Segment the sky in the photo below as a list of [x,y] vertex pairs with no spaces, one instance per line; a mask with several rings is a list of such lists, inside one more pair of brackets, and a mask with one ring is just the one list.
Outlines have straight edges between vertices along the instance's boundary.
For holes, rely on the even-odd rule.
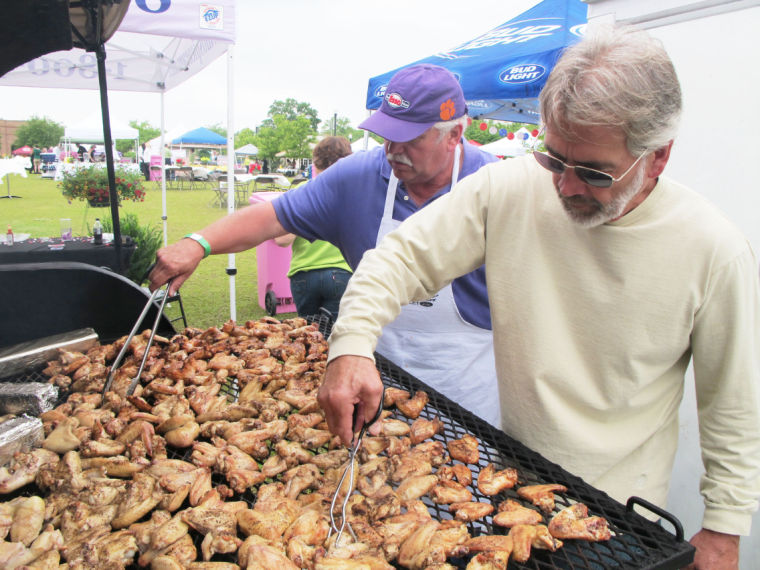
[[[486,32],[537,4],[539,0],[479,0],[471,5],[460,0],[411,0],[378,4],[364,0],[236,0],[237,41],[233,49],[233,129],[254,128],[264,120],[272,101],[291,98],[312,104],[324,122],[335,114],[349,118],[355,127],[366,116],[365,103],[368,78],[456,46]],[[168,130],[227,124],[227,60],[223,56],[188,80],[165,94],[165,125]],[[46,117],[67,126],[73,126],[100,111],[98,91],[9,87],[1,86],[0,91],[0,119],[24,120],[33,116]],[[158,94],[110,91],[109,100],[111,122],[147,121],[154,127],[160,126],[160,98]]]

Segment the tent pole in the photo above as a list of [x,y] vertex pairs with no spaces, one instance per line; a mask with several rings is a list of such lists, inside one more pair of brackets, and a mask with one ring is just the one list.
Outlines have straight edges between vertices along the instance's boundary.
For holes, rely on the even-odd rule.
[[163,152],[164,144],[165,110],[164,102],[165,92],[162,88],[160,95],[160,150],[162,169],[161,168],[162,176],[161,184],[162,190],[162,215],[163,229],[164,247],[167,247],[168,243],[168,226],[167,222],[168,218],[167,213],[166,186],[165,175]]
[[[233,51],[231,44],[227,48],[227,151],[227,206],[228,214],[234,213],[236,195],[234,181],[235,160],[234,147],[234,124],[233,101]],[[228,254],[228,267],[226,271],[229,276],[230,302],[230,319],[234,321],[237,320],[236,313],[236,287],[235,278],[237,271],[235,265],[235,254]]]
[[106,55],[104,43],[97,45],[96,54],[103,126],[103,130],[111,211],[114,236],[114,250],[116,257],[116,266],[122,274],[124,269],[121,252],[122,251],[118,196],[116,191],[113,150],[113,144],[110,126],[110,118],[108,102],[106,73],[105,64]]

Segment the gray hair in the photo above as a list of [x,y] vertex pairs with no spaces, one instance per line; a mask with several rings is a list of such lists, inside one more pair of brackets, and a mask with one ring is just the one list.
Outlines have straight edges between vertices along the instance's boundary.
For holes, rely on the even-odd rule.
[[554,68],[540,95],[540,110],[543,122],[559,133],[562,138],[573,140],[573,128],[598,126],[618,128],[624,132],[628,149],[634,156],[663,147],[673,140],[677,131],[682,106],[680,85],[673,64],[661,43],[646,33],[629,28],[600,25],[580,42],[566,50]]
[[463,114],[461,117],[451,120],[438,122],[433,125],[439,132],[439,136],[438,140],[443,139],[444,135],[459,125],[462,125],[463,132],[467,128],[469,120],[467,114]]

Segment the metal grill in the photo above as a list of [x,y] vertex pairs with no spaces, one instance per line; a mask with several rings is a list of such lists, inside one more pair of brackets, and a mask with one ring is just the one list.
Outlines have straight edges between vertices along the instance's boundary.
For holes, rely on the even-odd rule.
[[[640,501],[674,527],[675,535],[659,525],[634,512],[632,501],[626,507],[490,425],[410,375],[380,355],[376,355],[377,368],[386,387],[397,387],[408,391],[425,390],[430,399],[419,417],[442,420],[444,429],[432,439],[446,443],[469,433],[478,439],[480,458],[478,466],[469,465],[473,473],[473,484],[467,488],[472,492],[474,501],[487,502],[497,505],[508,497],[523,502],[512,488],[492,497],[483,495],[478,489],[476,483],[479,471],[491,462],[498,469],[513,467],[519,472],[519,485],[561,483],[569,489],[564,493],[555,493],[556,505],[553,515],[544,515],[545,523],[560,510],[576,502],[582,502],[588,506],[590,514],[606,517],[613,535],[609,541],[594,543],[578,540],[565,540],[563,546],[555,552],[533,549],[529,560],[523,565],[510,560],[509,568],[580,570],[632,569],[667,570],[680,568],[690,563],[695,549],[684,539],[680,524],[672,515]],[[487,534],[505,534],[508,530],[492,524],[491,515],[467,525],[472,536]],[[424,495],[423,500],[434,518],[441,520],[453,518],[446,506],[436,504]],[[5,380],[18,382],[47,381],[39,371],[28,371],[25,375]],[[221,388],[231,402],[237,399],[240,390],[234,378]],[[191,449],[174,449],[167,445],[168,458],[190,461]],[[321,332],[328,337],[332,323],[328,317],[315,317],[311,320],[318,324]],[[257,497],[250,489],[243,494],[234,496],[230,500],[242,500],[253,506]],[[0,501],[9,500],[18,494],[29,495],[39,493],[32,484],[14,494],[0,497]],[[212,474],[213,486],[227,483],[223,475]],[[213,560],[235,562],[235,555],[217,555]],[[456,567],[465,568],[468,558],[450,560]],[[203,537],[191,529],[190,533],[198,548]],[[394,407],[391,417],[409,422]]]

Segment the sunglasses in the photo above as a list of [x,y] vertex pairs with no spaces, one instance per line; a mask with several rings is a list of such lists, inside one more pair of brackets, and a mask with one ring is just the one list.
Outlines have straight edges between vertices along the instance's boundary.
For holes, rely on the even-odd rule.
[[616,178],[609,174],[598,170],[582,166],[569,165],[559,159],[542,152],[534,150],[533,155],[538,163],[546,169],[555,174],[562,174],[567,169],[573,169],[576,176],[584,183],[597,188],[610,188],[612,184],[621,180],[630,172],[644,155],[645,153],[641,154],[625,172],[620,177]]

